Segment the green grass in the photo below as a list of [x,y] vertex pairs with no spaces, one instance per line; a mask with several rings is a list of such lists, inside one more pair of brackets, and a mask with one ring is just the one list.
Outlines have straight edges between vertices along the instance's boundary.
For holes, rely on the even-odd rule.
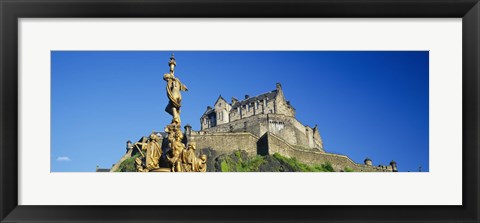
[[259,170],[260,165],[266,162],[266,160],[262,157],[258,155],[252,159],[250,159],[246,161],[240,160],[242,161],[237,164],[237,172],[258,172]]
[[229,166],[225,160],[221,162],[221,172],[231,172],[228,170],[230,170]]
[[141,154],[136,154],[136,155],[125,160],[121,163],[117,171],[115,172],[136,172],[135,161],[136,158],[141,156],[139,155]]
[[[285,157],[277,153],[273,154],[270,159],[266,156],[262,156],[258,155],[254,157],[248,157],[245,152],[240,151],[236,151],[230,155],[223,158],[220,163],[220,172],[259,172],[261,168],[268,171],[268,167],[271,163],[273,157],[273,160],[277,160],[282,166],[281,168],[287,169],[287,171],[304,172],[335,172],[331,164],[327,163],[315,165],[308,165],[300,162],[295,158],[291,158]],[[135,159],[141,155],[136,153],[136,155],[125,160],[121,163],[117,171],[118,172],[136,172]],[[353,172],[353,168],[345,167],[344,172]],[[277,170],[270,170],[273,171],[279,171]]]
[[265,158],[261,156],[257,155],[256,157],[252,158],[242,158],[242,154],[241,151],[235,151],[233,155],[233,158],[232,156],[228,156],[220,163],[220,167],[222,172],[258,172],[259,170],[260,165],[261,165],[265,162]]
[[286,164],[291,167],[294,171],[299,172],[334,172],[334,170],[331,164],[327,163],[319,165],[310,166],[306,164],[300,162],[295,158],[291,158],[285,157],[277,153],[276,153],[272,155],[274,156],[273,157],[283,163]]
[[346,172],[354,172],[354,170],[353,169],[349,167],[345,167],[344,170]]

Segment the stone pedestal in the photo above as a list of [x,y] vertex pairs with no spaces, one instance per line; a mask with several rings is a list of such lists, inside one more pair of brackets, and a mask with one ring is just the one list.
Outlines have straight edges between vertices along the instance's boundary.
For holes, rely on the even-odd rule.
[[150,170],[150,172],[171,172],[171,169],[169,168],[160,168],[156,169]]

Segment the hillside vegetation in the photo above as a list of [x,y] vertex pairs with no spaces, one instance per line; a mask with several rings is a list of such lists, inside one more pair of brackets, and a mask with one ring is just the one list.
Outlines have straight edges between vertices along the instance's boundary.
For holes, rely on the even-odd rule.
[[[227,155],[216,155],[215,150],[204,149],[200,153],[205,154],[209,157],[207,165],[207,171],[210,172],[334,172],[332,165],[328,163],[313,166],[302,163],[293,158],[284,157],[277,153],[272,155],[249,157],[245,151],[239,150]],[[135,158],[139,156],[134,156],[123,161],[117,171],[120,172],[135,172]]]

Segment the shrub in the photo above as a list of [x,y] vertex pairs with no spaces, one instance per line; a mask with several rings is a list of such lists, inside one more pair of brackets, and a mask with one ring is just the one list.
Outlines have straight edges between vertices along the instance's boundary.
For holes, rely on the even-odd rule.
[[344,171],[347,172],[354,172],[354,170],[353,169],[349,167],[345,167]]
[[288,158],[281,155],[277,153],[274,153],[273,156],[276,159],[280,162],[285,164],[289,166],[293,171],[300,172],[334,172],[334,170],[331,164],[329,163],[318,165],[310,166],[306,164],[300,162],[295,158]]
[[230,169],[229,166],[225,160],[221,162],[221,172],[229,172]]
[[136,154],[136,155],[125,160],[121,163],[117,171],[118,172],[136,172],[135,159],[138,157],[140,157],[140,154]]
[[331,164],[332,163],[327,162],[326,164],[322,164],[322,168],[327,171],[324,172],[334,172],[334,170]]

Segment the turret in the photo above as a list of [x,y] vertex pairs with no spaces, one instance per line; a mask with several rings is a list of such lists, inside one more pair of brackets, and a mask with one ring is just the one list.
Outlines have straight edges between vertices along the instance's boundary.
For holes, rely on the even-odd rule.
[[133,147],[132,143],[129,139],[126,143],[126,151],[128,152],[129,149]]
[[393,159],[390,163],[391,168],[392,166],[392,171],[394,172],[398,172],[397,165],[397,164]]
[[371,159],[367,157],[364,161],[364,164],[368,166],[372,166],[372,160]]
[[191,131],[192,127],[188,124],[184,126],[185,131],[185,135],[187,136],[191,136]]

